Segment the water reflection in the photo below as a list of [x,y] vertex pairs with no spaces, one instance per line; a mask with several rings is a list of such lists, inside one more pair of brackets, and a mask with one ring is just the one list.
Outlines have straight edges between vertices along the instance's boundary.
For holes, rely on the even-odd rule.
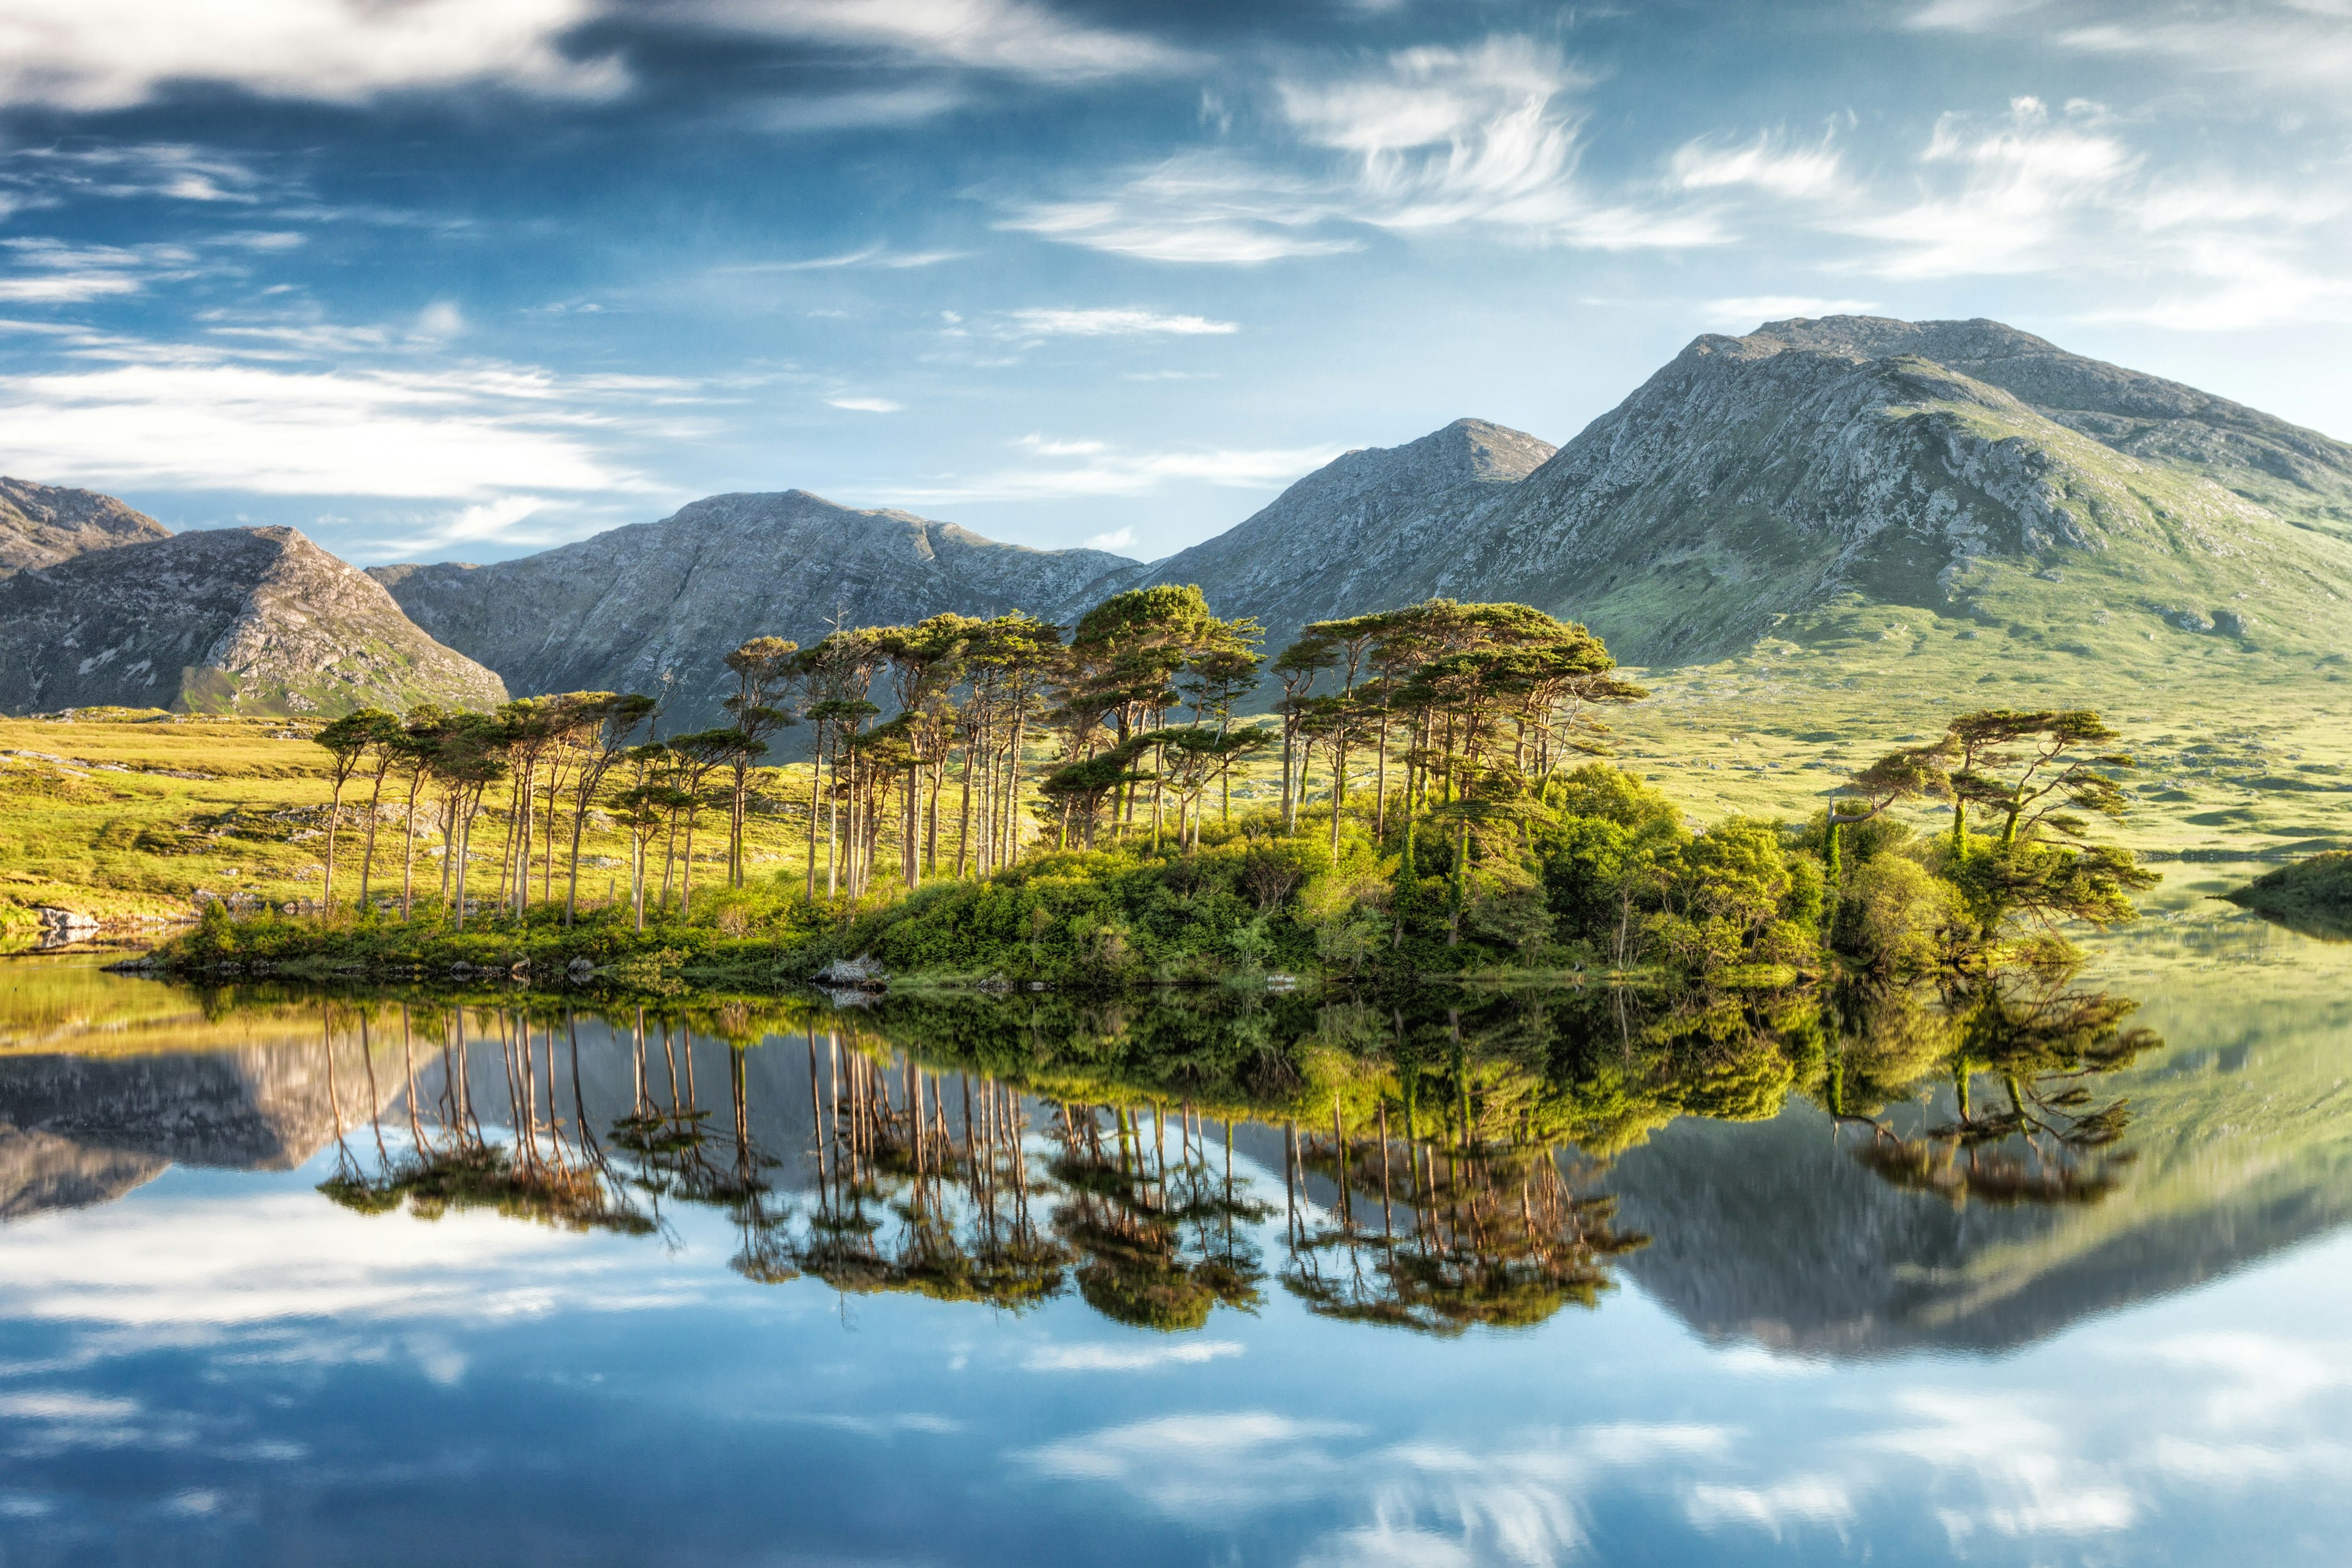
[[2352,985],[2253,931],[2184,927],[2111,989],[2026,977],[1942,993],[1703,999],[1666,1007],[1608,991],[1331,1000],[1202,995],[1106,1007],[1059,997],[891,999],[866,1010],[748,999],[570,1009],[530,997],[195,993],[77,971],[0,970],[0,1548],[11,1564],[177,1561],[1263,1563],[1664,1561],[2334,1561],[2352,1356],[2336,1314],[2351,1260],[2352,1182]]
[[[1017,1312],[1071,1292],[1111,1321],[1180,1333],[1264,1306],[1270,1281],[1322,1319],[1441,1335],[1539,1324],[1570,1307],[1596,1308],[1627,1271],[1675,1300],[1715,1231],[1746,1233],[1714,1250],[1692,1319],[1708,1331],[1857,1350],[1960,1321],[1950,1283],[2025,1237],[2066,1258],[2058,1209],[2096,1209],[2128,1184],[2136,1154],[2131,1099],[2102,1084],[2160,1046],[2126,999],[2055,979],[2005,978],[1951,991],[1654,999],[1622,991],[1463,992],[1336,1001],[1216,993],[1123,1004],[1061,997],[898,997],[853,1007],[810,996],[586,1008],[532,994],[472,999],[305,996],[265,988],[201,994],[197,1011],[285,1037],[278,1046],[110,1059],[52,1053],[0,1059],[0,1211],[12,1215],[114,1199],[173,1163],[282,1169],[332,1143],[325,1197],[359,1215],[488,1213],[569,1231],[661,1239],[682,1206],[725,1214],[736,1236],[733,1271],[762,1285],[820,1284],[851,1296],[898,1291]],[[1789,1116],[1823,1119],[1832,1149],[1885,1195],[1856,1207],[1851,1184],[1815,1177],[1777,1211],[1731,1222],[1727,1212],[1806,1150],[1748,1142],[1737,1174],[1714,1170],[1702,1131]],[[1780,1258],[1835,1247],[1834,1227],[1857,1223],[1900,1288],[1832,1271],[1823,1281],[1871,1333],[1835,1331],[1840,1303],[1722,1314],[1723,1302],[1771,1297]],[[1970,1211],[2037,1210],[2042,1217],[1988,1226]],[[1890,1244],[1888,1216],[1938,1246]]]
[[[1861,997],[1856,1027],[1842,1029],[1828,1069],[1827,1103],[1843,1128],[1867,1130],[1850,1147],[1859,1163],[1892,1185],[1936,1194],[1954,1202],[2091,1204],[2110,1195],[2131,1152],[2116,1147],[2130,1121],[2127,1099],[2100,1095],[2095,1080],[2163,1044],[2150,1029],[2125,1026],[2137,1005],[2126,998],[2052,983],[1988,979],[1947,996],[1932,1010],[1908,994]],[[1923,1073],[1949,1071],[1953,1116],[1906,1135],[1878,1112],[1890,1099],[1913,1095]],[[1982,1078],[2000,1098],[1988,1104],[1977,1089]]]

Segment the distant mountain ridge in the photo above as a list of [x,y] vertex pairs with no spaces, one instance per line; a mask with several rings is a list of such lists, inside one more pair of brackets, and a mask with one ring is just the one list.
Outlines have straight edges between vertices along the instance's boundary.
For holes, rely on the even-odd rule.
[[194,531],[92,551],[0,580],[0,711],[17,713],[92,706],[156,707],[188,711],[336,715],[369,704],[400,710],[423,702],[485,709],[505,700],[507,690],[494,673],[419,632],[380,585],[288,528],[255,528]]
[[2081,356],[1991,321],[1913,322],[1853,316],[1771,322],[1745,336],[1704,335],[1564,447],[1472,418],[1394,447],[1354,450],[1303,479],[1235,528],[1154,564],[1089,551],[1024,551],[905,512],[845,509],[803,492],[711,497],[663,520],[498,565],[372,568],[420,626],[530,689],[652,687],[666,668],[677,678],[681,723],[716,717],[724,648],[763,632],[810,641],[832,624],[873,625],[1016,607],[1066,621],[1110,592],[1150,582],[1197,583],[1221,614],[1257,617],[1276,650],[1305,623],[1439,596],[1522,601],[1592,626],[1626,663],[1659,668],[1894,636],[1875,609],[1925,611],[1961,639],[1996,626],[2050,650],[2161,661],[2179,635],[2213,635],[2331,658],[2352,650],[2341,606],[2352,590],[2352,446],[2195,389]]
[[720,660],[751,636],[776,634],[811,644],[834,625],[901,624],[948,611],[982,616],[1016,609],[1056,616],[1090,604],[1132,581],[1139,563],[1098,550],[1043,551],[994,542],[961,527],[898,510],[847,509],[802,490],[772,494],[727,494],[698,500],[657,522],[627,526],[531,556],[488,565],[383,566],[368,569],[422,629],[498,670],[518,692],[608,689],[660,692],[665,670],[676,685],[666,729],[717,722],[730,679]]

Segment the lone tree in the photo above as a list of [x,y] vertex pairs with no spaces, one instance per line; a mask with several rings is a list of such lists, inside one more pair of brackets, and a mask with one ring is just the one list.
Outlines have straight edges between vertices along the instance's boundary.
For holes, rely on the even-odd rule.
[[1965,807],[1972,802],[2002,816],[2000,848],[2008,851],[2040,826],[2079,838],[2088,825],[2081,810],[2119,819],[2126,810],[2126,797],[2103,769],[2128,769],[2136,765],[2130,755],[2116,751],[2093,751],[2122,738],[2095,710],[1991,710],[1966,714],[1953,721],[1948,737],[1958,756],[1950,779],[1956,800],[1955,845],[1964,850]]

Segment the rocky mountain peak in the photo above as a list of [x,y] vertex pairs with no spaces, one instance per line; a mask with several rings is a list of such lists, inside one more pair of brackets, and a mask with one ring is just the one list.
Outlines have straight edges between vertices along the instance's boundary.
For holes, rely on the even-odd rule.
[[171,537],[169,529],[113,497],[85,489],[51,486],[0,476],[0,578],[25,568],[49,565],[88,552]]
[[496,675],[417,631],[382,586],[287,527],[193,531],[83,554],[0,581],[0,710],[18,712],[89,706],[160,707],[177,710],[337,714],[368,704],[400,709],[425,700],[470,709],[492,706],[507,695]]

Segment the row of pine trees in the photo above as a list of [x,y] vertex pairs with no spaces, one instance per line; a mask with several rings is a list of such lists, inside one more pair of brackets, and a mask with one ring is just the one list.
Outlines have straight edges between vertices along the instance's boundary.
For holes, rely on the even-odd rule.
[[[1268,665],[1257,623],[1215,616],[1196,586],[1155,586],[1113,595],[1066,628],[1019,612],[982,619],[947,613],[909,626],[838,629],[806,648],[775,636],[751,638],[725,656],[724,725],[659,739],[664,703],[640,694],[582,692],[514,700],[492,712],[362,710],[327,724],[316,737],[332,759],[325,901],[331,908],[345,799],[367,792],[357,900],[374,898],[380,820],[401,824],[399,913],[409,920],[418,900],[417,828],[427,823],[444,847],[431,900],[463,925],[470,906],[509,917],[560,904],[566,925],[577,918],[583,833],[601,817],[627,835],[631,917],[641,930],[648,910],[690,911],[698,837],[711,811],[724,810],[726,883],[744,884],[747,815],[761,794],[761,767],[786,730],[800,731],[810,763],[805,799],[805,896],[856,900],[887,880],[908,889],[934,878],[988,877],[1043,846],[1095,848],[1104,841],[1195,847],[1209,811],[1230,817],[1235,775],[1254,759],[1278,764],[1280,831],[1299,834],[1318,773],[1333,849],[1350,810],[1379,839],[1423,826],[1445,833],[1459,864],[1474,836],[1508,835],[1561,760],[1593,748],[1597,706],[1641,698],[1592,634],[1524,605],[1444,601],[1309,626]],[[486,904],[466,871],[495,834],[497,873]],[[1241,718],[1271,674],[1273,724]],[[1350,779],[1370,771],[1370,801],[1350,798]]]

